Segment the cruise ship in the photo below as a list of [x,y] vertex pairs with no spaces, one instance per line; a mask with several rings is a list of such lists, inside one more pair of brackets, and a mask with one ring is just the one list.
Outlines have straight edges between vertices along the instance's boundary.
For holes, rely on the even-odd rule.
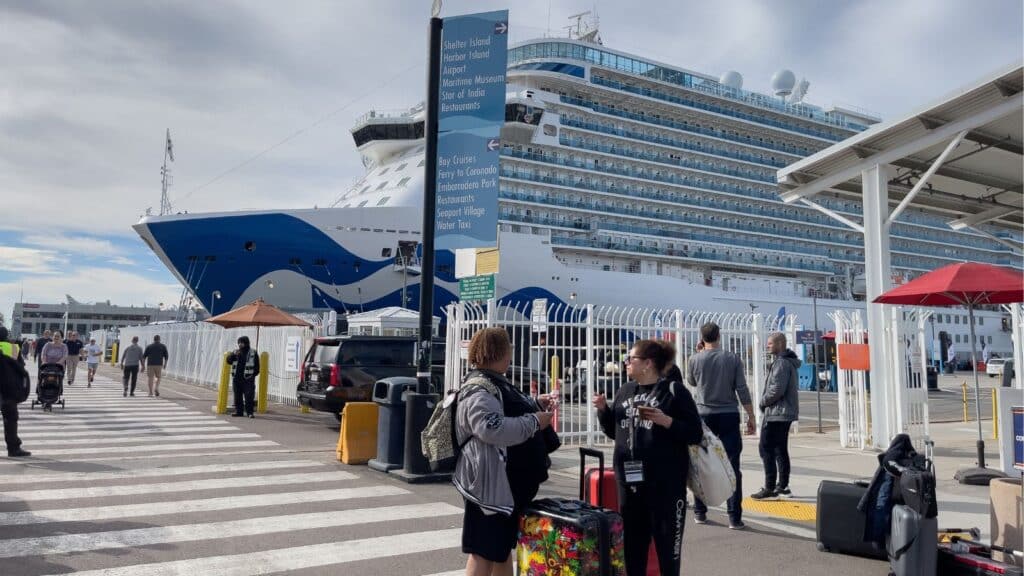
[[[716,77],[604,47],[595,31],[569,39],[544,38],[509,46],[506,119],[501,136],[498,297],[506,302],[546,298],[550,304],[638,306],[726,312],[797,313],[799,323],[813,326],[812,298],[817,299],[818,325],[828,329],[830,311],[863,309],[863,240],[858,234],[811,208],[784,204],[777,195],[776,170],[866,129],[881,119],[853,108],[823,108],[802,102],[809,85],[785,69],[773,75],[770,95],[743,90],[743,76],[732,71]],[[424,108],[421,104],[402,111],[367,111],[350,130],[367,172],[327,208],[148,216],[133,227],[196,301],[215,313],[258,298],[294,311],[336,310],[341,313],[391,306],[417,307],[424,168]],[[943,215],[907,210],[893,227],[891,247],[894,282],[899,283],[949,263],[967,260],[1021,268],[1021,264],[1004,245],[972,232],[950,230]],[[437,254],[435,306],[439,309],[459,297],[452,253]],[[978,331],[993,351],[1010,351],[1005,315],[995,309],[980,312]],[[818,202],[856,222],[862,216],[859,198],[835,193]],[[966,315],[944,310],[936,325],[958,343],[968,341]]]

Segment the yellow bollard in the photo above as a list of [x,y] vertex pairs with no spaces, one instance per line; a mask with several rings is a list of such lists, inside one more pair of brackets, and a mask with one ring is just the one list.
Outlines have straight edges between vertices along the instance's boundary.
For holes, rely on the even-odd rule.
[[992,412],[993,434],[993,438],[997,440],[999,439],[999,435],[998,404],[998,397],[996,389],[991,389],[992,399]]
[[962,390],[962,410],[963,412],[962,419],[965,423],[969,421],[968,410],[968,390],[967,383],[963,382],[961,386]]
[[111,354],[110,364],[113,368],[117,365],[118,359],[118,343],[114,342],[111,349]]
[[300,413],[306,414],[311,413],[311,410],[309,406],[300,403],[299,407]]
[[260,373],[258,377],[257,390],[257,412],[261,414],[266,413],[267,407],[268,388],[269,366],[269,353],[265,351],[260,354]]
[[222,358],[220,377],[218,391],[218,397],[217,404],[215,408],[215,413],[220,414],[226,414],[229,393],[228,390],[230,378],[231,365],[227,363],[227,358],[230,352],[224,352]]

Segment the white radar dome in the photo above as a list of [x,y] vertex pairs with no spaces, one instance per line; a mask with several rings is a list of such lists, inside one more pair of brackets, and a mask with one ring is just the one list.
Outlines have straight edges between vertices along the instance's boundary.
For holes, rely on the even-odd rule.
[[728,71],[722,75],[719,81],[720,84],[737,90],[742,89],[743,79],[742,75],[735,71]]
[[775,73],[771,79],[771,87],[776,96],[787,96],[792,93],[794,87],[796,82],[795,74],[791,71],[787,69],[782,69]]

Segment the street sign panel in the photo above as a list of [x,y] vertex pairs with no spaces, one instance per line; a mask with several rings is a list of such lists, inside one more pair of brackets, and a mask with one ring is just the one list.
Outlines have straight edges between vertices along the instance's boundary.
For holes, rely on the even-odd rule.
[[500,132],[505,118],[508,10],[444,18],[439,91],[435,250],[455,250],[461,248],[497,246],[499,154],[501,149]]
[[1018,469],[1024,470],[1024,407],[1018,406],[1012,408],[1014,447],[1014,467]]
[[493,298],[495,294],[495,275],[484,275],[482,276],[473,276],[459,279],[459,288],[460,300],[465,301],[472,301],[487,300]]
[[820,342],[821,332],[812,330],[800,330],[796,332],[796,343],[798,344],[813,345]]
[[547,310],[547,306],[548,302],[546,298],[533,299],[531,312],[532,330],[534,332],[546,332]]

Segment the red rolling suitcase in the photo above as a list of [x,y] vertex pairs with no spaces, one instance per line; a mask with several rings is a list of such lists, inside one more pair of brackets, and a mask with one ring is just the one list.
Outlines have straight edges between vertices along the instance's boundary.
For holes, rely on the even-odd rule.
[[[602,451],[584,448],[580,448],[581,467],[584,471],[581,477],[581,496],[584,501],[593,505],[619,511],[618,492],[614,471],[606,469],[604,465],[604,455]],[[653,540],[648,551],[647,576],[660,576],[660,568]],[[585,460],[587,456],[596,458],[598,462],[598,468],[585,468]]]
[[953,542],[948,544],[944,543],[938,545],[938,573],[944,576],[1022,576],[1024,572],[1021,567],[993,560],[991,556],[992,549],[979,543],[954,538]]

